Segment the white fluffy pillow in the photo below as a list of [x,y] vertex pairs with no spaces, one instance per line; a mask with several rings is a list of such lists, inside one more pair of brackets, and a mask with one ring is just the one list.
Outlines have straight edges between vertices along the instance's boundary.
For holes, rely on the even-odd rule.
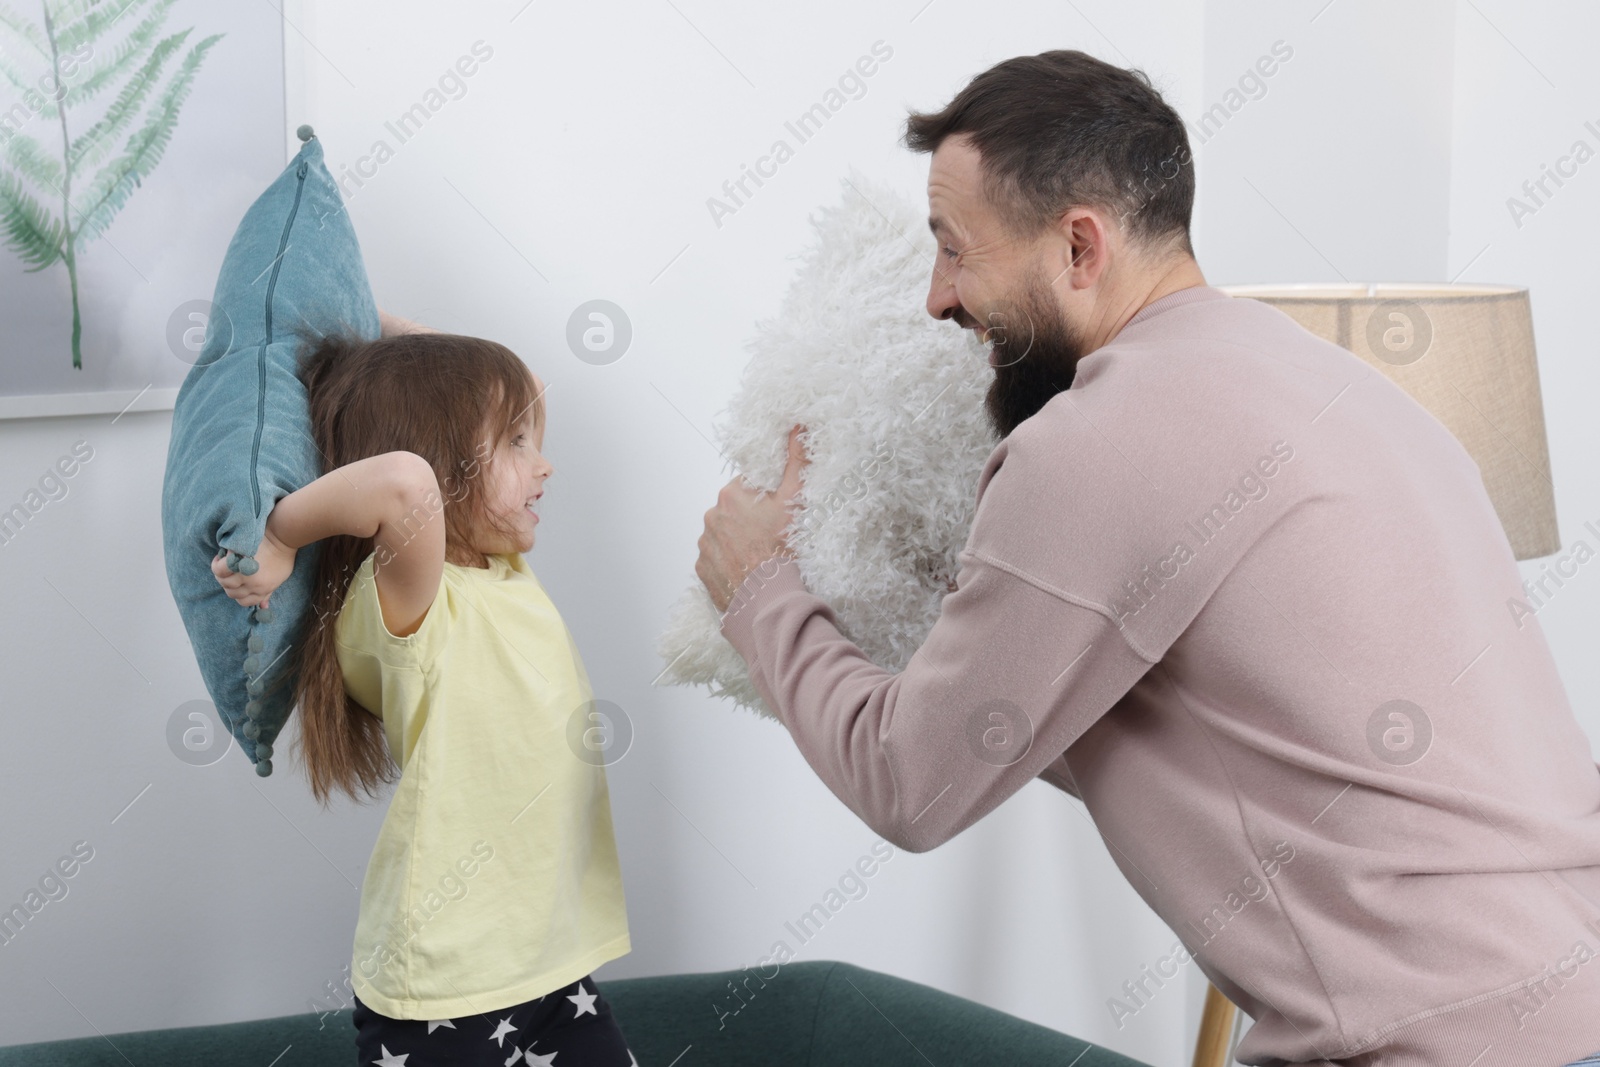
[[[977,480],[997,441],[983,411],[983,396],[992,378],[985,349],[969,332],[926,315],[925,302],[936,250],[923,217],[905,197],[852,171],[842,183],[842,201],[811,219],[816,235],[775,319],[759,322],[739,391],[715,435],[748,484],[771,491],[782,481],[789,428],[798,423],[807,426],[808,464],[789,536],[805,585],[832,606],[844,634],[885,670],[900,671],[925,639],[957,572],[974,511]],[[667,665],[662,682],[702,685],[763,715],[773,715],[750,680],[743,660],[720,633],[719,613],[698,580],[675,603],[657,649]]]

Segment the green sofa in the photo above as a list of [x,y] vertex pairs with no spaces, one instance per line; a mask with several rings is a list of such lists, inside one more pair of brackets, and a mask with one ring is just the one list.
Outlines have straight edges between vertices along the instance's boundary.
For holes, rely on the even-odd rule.
[[[726,1065],[849,1067],[952,1067],[959,1064],[1052,1065],[1079,1067],[1145,1067],[1138,1062],[1071,1037],[926,986],[840,962],[806,961],[787,964],[764,982],[758,971],[686,974],[612,980],[599,983],[641,1067],[722,1067]],[[136,1032],[0,1047],[1,1067],[354,1067],[354,1032],[348,1009],[234,1023]]]

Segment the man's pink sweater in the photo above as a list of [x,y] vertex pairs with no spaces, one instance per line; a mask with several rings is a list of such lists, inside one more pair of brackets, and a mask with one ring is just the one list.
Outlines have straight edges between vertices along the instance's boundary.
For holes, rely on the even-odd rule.
[[1244,1064],[1556,1067],[1600,1049],[1600,775],[1536,618],[1513,608],[1525,599],[1513,553],[1473,461],[1449,430],[1382,374],[1266,305],[1201,285],[1147,304],[1111,342],[1080,360],[1073,385],[997,445],[978,481],[978,505],[956,584],[928,638],[901,673],[880,670],[840,633],[830,606],[806,590],[793,559],[778,555],[745,578],[722,627],[818,776],[872,829],[907,850],[929,850],[960,832],[1037,777],[1083,800],[1123,874],[1183,941],[1178,951],[1106,994],[1131,1014],[1189,959],[1255,1021],[1237,1053]]

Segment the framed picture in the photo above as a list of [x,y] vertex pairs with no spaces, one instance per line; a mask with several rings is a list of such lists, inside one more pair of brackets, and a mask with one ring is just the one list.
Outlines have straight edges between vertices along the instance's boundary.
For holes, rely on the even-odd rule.
[[0,324],[0,419],[171,408],[179,386],[201,349],[213,285],[234,227],[255,194],[285,166],[283,17],[272,4],[186,0],[43,0],[36,4],[0,6]]

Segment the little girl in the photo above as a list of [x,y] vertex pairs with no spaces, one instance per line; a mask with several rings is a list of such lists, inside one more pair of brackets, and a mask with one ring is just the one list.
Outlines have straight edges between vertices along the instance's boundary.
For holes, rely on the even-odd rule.
[[428,330],[385,314],[381,339],[307,338],[299,357],[317,444],[329,473],[277,502],[269,517],[255,575],[234,574],[219,556],[212,569],[232,600],[262,605],[291,572],[298,548],[322,540],[315,611],[303,649],[298,691],[302,754],[314,795],[325,807],[334,788],[353,797],[399,779],[364,877],[351,969],[359,1065],[531,1065],[628,1067],[634,1059],[589,972],[631,949],[603,766],[568,743],[573,718],[587,724],[593,698],[586,672],[563,621],[521,554],[533,548],[538,500],[553,469],[541,453],[545,420],[542,384],[510,350],[491,341]]

